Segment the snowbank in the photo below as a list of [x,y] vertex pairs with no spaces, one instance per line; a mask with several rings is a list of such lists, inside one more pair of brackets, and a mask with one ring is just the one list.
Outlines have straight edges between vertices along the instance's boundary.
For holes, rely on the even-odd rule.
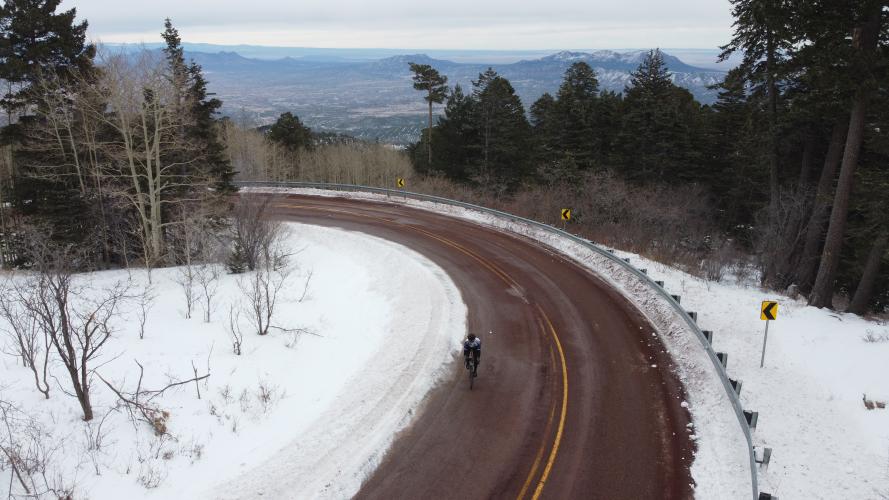
[[[749,282],[730,279],[722,283],[706,281],[669,267],[629,254],[621,254],[633,258],[633,263],[648,269],[653,278],[664,281],[671,292],[682,295],[682,304],[699,313],[699,325],[714,332],[714,349],[729,353],[728,372],[743,383],[741,398],[744,406],[759,411],[759,421],[754,436],[755,444],[773,448],[770,467],[759,472],[760,488],[784,499],[843,498],[889,498],[889,409],[868,410],[862,400],[889,402],[889,325],[864,319],[859,316],[810,307],[804,301],[763,290]],[[764,367],[760,369],[764,324],[758,316],[762,300],[778,300],[779,316],[770,326]]]
[[[45,401],[34,388],[30,373],[9,356],[0,353],[0,400],[12,401],[44,426],[46,443],[58,448],[49,475],[60,485],[74,485],[77,498],[105,499],[134,498],[277,498],[340,498],[354,493],[388,447],[396,432],[408,424],[412,414],[454,353],[465,330],[466,308],[455,286],[438,266],[407,248],[360,233],[289,223],[291,248],[300,250],[275,323],[288,328],[305,328],[316,334],[293,335],[275,330],[265,338],[246,333],[242,356],[234,356],[226,329],[229,304],[240,300],[236,276],[223,275],[211,323],[202,323],[200,307],[188,321],[174,268],[152,272],[153,290],[158,297],[149,313],[145,339],[139,340],[135,309],[131,307],[106,349],[97,371],[108,380],[132,390],[139,375],[134,359],[146,367],[144,387],[161,388],[171,380],[192,378],[192,362],[202,374],[209,368],[211,376],[199,385],[202,399],[198,399],[193,383],[168,392],[158,402],[170,415],[168,436],[158,440],[144,423],[133,426],[123,411],[113,409],[115,398],[97,379],[93,384],[96,419],[90,426],[82,422],[78,404],[51,381],[51,399]],[[128,278],[125,271],[113,271],[80,276],[81,281],[95,287]],[[137,287],[147,285],[146,275],[141,271],[131,274]],[[89,452],[90,434],[102,436],[101,445]],[[51,368],[63,387],[68,387],[59,364]],[[0,490],[7,492],[10,473],[0,474]],[[310,270],[312,275],[305,301],[299,302]]]
[[659,336],[676,362],[677,373],[687,390],[697,449],[691,472],[695,483],[695,496],[702,499],[719,498],[745,499],[752,496],[748,446],[735,413],[716,370],[699,340],[659,295],[632,273],[613,261],[583,246],[537,227],[474,210],[437,203],[407,199],[388,198],[384,195],[353,192],[337,192],[299,188],[270,188],[250,187],[243,191],[258,193],[288,193],[387,201],[446,214],[528,237],[544,244],[570,257],[624,293],[654,325]]

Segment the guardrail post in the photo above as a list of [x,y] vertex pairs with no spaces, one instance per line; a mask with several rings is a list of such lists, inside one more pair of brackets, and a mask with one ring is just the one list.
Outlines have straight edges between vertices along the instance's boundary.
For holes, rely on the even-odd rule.
[[728,354],[723,352],[717,352],[716,355],[718,359],[724,370],[727,369],[727,364]]
[[708,343],[712,345],[713,339],[713,331],[709,330],[702,330],[702,334],[703,334]]
[[749,411],[745,410],[743,413],[751,430],[755,430],[758,422],[758,412],[754,411]]
[[687,311],[687,313],[691,318],[691,319],[697,323],[698,317],[698,313],[694,311]]
[[760,492],[758,499],[759,500],[778,500],[778,497],[770,494],[768,493]]
[[755,455],[755,459],[756,463],[760,464],[761,468],[766,469],[770,463],[770,459],[772,452],[771,448],[766,447],[764,448],[754,448]]
[[742,381],[733,379],[730,378],[729,380],[737,395],[740,396],[742,387]]
[[681,296],[680,295],[676,295],[672,294],[670,295],[676,303],[680,303]]
[[664,287],[664,281],[655,281],[655,284],[662,288]]

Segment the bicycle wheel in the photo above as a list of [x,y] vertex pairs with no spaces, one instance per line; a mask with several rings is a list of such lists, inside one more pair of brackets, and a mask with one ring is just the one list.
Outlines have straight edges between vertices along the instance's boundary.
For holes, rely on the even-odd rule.
[[474,366],[475,366],[474,356],[472,356],[468,364],[467,368],[469,379],[469,385],[471,391],[473,389],[475,374]]

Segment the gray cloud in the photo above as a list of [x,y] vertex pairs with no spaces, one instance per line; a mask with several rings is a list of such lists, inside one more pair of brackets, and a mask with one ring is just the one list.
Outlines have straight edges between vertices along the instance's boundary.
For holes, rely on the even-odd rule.
[[218,1],[158,0],[143,3],[107,0],[64,0],[63,8],[77,7],[79,18],[89,20],[91,38],[112,42],[156,42],[165,17],[171,17],[185,40],[193,42],[258,44],[296,46],[488,49],[672,47],[713,48],[728,41],[731,27],[729,0],[636,0],[614,1],[552,0],[531,2],[454,0],[446,3],[397,0],[366,1],[354,0],[280,0]]

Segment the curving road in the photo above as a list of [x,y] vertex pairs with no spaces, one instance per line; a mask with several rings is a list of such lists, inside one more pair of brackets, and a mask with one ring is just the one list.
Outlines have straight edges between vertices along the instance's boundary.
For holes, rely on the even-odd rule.
[[408,246],[440,265],[460,289],[469,312],[468,328],[482,334],[484,349],[475,389],[470,392],[461,362],[454,361],[453,376],[432,392],[411,427],[399,436],[381,465],[356,496],[371,499],[579,498],[588,499],[676,499],[693,497],[689,469],[694,447],[688,436],[689,414],[681,405],[683,388],[671,371],[672,362],[647,322],[629,302],[589,272],[532,241],[465,221],[396,204],[294,195],[278,196],[273,203],[277,214],[287,220],[364,232]]

